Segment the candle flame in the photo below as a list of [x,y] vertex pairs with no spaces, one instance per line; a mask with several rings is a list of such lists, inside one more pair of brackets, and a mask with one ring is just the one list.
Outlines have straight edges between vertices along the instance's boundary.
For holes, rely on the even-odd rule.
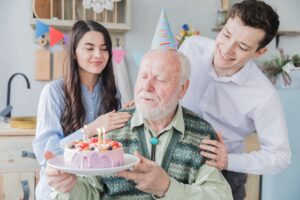
[[96,129],[98,134],[101,133],[101,129],[99,128]]

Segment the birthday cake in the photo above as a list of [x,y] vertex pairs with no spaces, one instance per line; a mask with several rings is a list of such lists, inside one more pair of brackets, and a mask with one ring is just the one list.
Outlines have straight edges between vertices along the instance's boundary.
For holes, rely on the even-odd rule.
[[123,148],[121,143],[116,141],[110,140],[109,139],[104,142],[102,140],[98,141],[98,138],[93,138],[93,137],[85,141],[81,140],[71,142],[66,145],[64,149],[64,161],[66,166],[70,168],[88,169],[99,168],[110,168],[119,166],[123,165],[124,161],[124,153]]

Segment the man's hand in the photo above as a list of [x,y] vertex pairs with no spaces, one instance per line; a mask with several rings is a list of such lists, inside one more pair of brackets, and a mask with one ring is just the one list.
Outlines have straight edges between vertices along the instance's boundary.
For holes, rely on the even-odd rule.
[[[49,185],[58,191],[64,193],[66,192],[70,192],[76,183],[77,182],[77,178],[75,175],[67,173],[64,173],[56,169],[49,167],[47,167],[45,171],[46,178]],[[54,158],[55,156],[56,155],[49,151],[46,151],[44,155],[46,160],[48,160]]]
[[224,141],[220,132],[217,132],[217,134],[218,140],[212,140],[204,139],[200,145],[199,146],[202,151],[200,153],[202,156],[208,158],[208,159],[206,162],[207,165],[215,167],[221,170],[227,169],[228,165],[228,156],[227,149],[225,145]]
[[150,160],[147,159],[136,152],[135,155],[137,156],[141,159],[139,163],[135,165],[133,170],[131,171],[127,171],[119,172],[117,175],[133,181],[137,184],[136,188],[147,193],[153,194],[154,195],[158,197],[163,197],[168,189],[169,188],[170,180],[169,175],[158,165],[154,162]]
[[53,188],[62,193],[70,192],[75,185],[77,181],[77,176],[73,174],[65,173],[53,168],[49,167],[47,167],[45,171],[46,176],[48,184]]

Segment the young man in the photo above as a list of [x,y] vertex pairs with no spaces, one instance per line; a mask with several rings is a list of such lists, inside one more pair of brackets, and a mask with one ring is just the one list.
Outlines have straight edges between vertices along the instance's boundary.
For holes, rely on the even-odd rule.
[[[182,105],[192,110],[214,126],[218,133],[219,141],[204,140],[200,147],[202,156],[208,158],[207,164],[222,170],[225,177],[231,185],[234,199],[244,199],[245,195],[244,186],[246,179],[246,173],[255,174],[278,173],[287,167],[290,163],[291,154],[283,111],[276,91],[267,78],[261,72],[252,60],[264,54],[267,50],[266,45],[273,39],[277,32],[279,24],[278,16],[272,8],[262,1],[246,0],[232,6],[227,23],[217,36],[216,41],[198,36],[192,37],[186,40],[179,50],[188,57],[191,63],[191,71],[190,86],[182,101]],[[257,132],[261,150],[244,154],[244,139],[255,131]]]
[[[67,194],[57,194],[56,199],[66,196],[70,199],[111,199],[134,200],[145,200],[157,198],[168,200],[198,199],[209,200],[222,200],[232,199],[230,187],[218,169],[205,164],[199,154],[200,149],[198,145],[204,138],[212,139],[216,136],[211,126],[195,114],[179,105],[179,101],[184,95],[189,83],[188,79],[190,71],[188,61],[184,55],[175,51],[167,50],[153,50],[146,54],[142,61],[135,88],[135,99],[136,109],[133,107],[126,110],[133,114],[129,122],[122,128],[108,133],[107,137],[111,137],[121,142],[126,153],[140,152],[142,156],[137,154],[141,160],[132,170],[120,172],[116,177],[77,177],[71,174],[63,173],[48,167],[46,171],[49,185],[61,192],[71,192]],[[155,137],[158,143],[151,142]]]

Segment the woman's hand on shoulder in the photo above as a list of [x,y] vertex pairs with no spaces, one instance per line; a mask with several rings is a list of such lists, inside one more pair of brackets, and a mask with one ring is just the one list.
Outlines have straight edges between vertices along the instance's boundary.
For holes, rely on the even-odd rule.
[[88,134],[91,136],[96,135],[97,133],[96,129],[99,128],[103,128],[108,132],[112,130],[118,129],[123,127],[130,118],[132,116],[127,112],[121,112],[111,111],[111,112],[104,114],[100,116],[90,124],[88,126],[89,131],[88,132],[93,134]]

